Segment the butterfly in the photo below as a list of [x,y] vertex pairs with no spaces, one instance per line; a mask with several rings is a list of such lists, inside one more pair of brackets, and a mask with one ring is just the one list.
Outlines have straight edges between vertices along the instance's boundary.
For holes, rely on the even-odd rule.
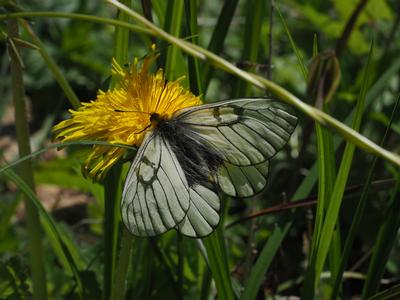
[[267,183],[269,161],[288,141],[297,124],[297,119],[287,106],[277,101],[265,98],[244,98],[184,108],[176,111],[170,119],[166,119],[155,113],[150,114],[150,122],[155,125],[146,134],[131,165],[124,185],[121,206],[121,212],[123,223],[132,234],[138,236],[156,236],[174,228],[183,235],[196,238],[204,237],[213,232],[219,222],[220,193],[233,197],[240,198],[250,197],[264,190]]

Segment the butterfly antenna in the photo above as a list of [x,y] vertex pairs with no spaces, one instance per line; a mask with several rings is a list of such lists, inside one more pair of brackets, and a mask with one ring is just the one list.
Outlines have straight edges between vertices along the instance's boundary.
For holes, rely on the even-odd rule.
[[134,132],[134,134],[138,134],[142,133],[147,130],[147,129],[151,127],[151,124],[150,124],[146,126],[142,129],[136,132]]

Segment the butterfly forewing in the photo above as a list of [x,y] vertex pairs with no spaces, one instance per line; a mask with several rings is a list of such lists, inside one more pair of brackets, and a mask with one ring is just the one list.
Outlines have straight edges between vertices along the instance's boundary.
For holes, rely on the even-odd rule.
[[250,197],[262,191],[266,186],[268,174],[269,159],[277,153],[287,142],[297,123],[297,119],[284,104],[265,98],[245,99],[230,100],[181,110],[176,113],[176,119],[189,129],[192,136],[208,146],[225,161],[218,170],[215,176],[216,181],[223,192],[231,197]]
[[121,211],[123,222],[132,234],[139,236],[152,236],[160,234],[174,227],[183,220],[189,208],[189,187],[184,173],[177,159],[168,142],[160,135],[149,131],[130,168],[124,187],[121,206]]
[[234,165],[241,166],[249,166],[259,164],[264,161],[269,159],[286,144],[297,123],[297,118],[292,114],[288,112],[286,107],[280,103],[269,99],[259,98],[255,99],[244,99],[230,100],[213,104],[205,105],[182,110],[176,113],[176,119],[190,129],[194,137],[206,144],[225,160]]

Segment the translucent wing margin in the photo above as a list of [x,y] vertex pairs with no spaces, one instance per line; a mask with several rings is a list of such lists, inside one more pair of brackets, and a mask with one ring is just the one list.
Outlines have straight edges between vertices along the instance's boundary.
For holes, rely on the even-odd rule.
[[264,98],[244,99],[231,100],[184,109],[176,112],[175,119],[189,129],[193,139],[201,141],[211,148],[226,161],[232,165],[241,166],[250,166],[259,164],[269,159],[277,153],[287,142],[297,123],[297,117],[289,112],[288,108],[283,104],[279,102]]
[[168,142],[160,135],[149,132],[146,136],[131,166],[126,179],[123,191],[121,206],[121,214],[123,222],[131,233],[137,236],[154,236],[163,233],[179,224],[185,217],[189,208],[189,187],[184,173],[175,155]]

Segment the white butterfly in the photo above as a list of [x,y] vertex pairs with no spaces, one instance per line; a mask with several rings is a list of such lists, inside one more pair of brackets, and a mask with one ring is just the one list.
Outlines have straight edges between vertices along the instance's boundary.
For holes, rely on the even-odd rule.
[[170,120],[165,120],[156,114],[151,114],[150,120],[157,125],[146,135],[131,166],[125,182],[121,205],[122,220],[130,232],[137,236],[155,236],[174,228],[184,235],[192,237],[204,237],[211,233],[219,223],[220,200],[218,195],[219,191],[233,197],[249,197],[263,190],[267,182],[269,161],[287,142],[297,123],[297,119],[282,103],[264,98],[250,98],[224,101],[217,103],[191,107],[176,111]]

